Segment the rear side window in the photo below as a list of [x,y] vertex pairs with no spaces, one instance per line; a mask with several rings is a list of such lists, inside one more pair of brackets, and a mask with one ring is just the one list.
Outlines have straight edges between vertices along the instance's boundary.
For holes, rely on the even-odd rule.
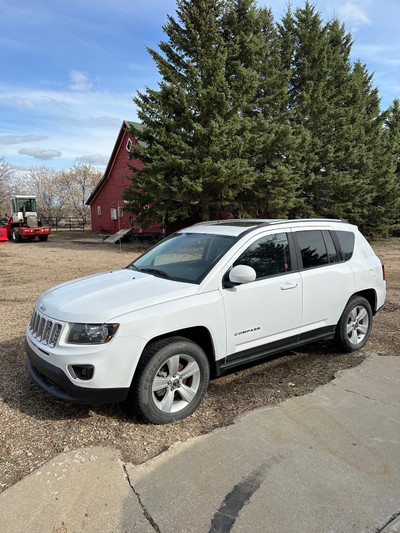
[[323,231],[323,234],[328,253],[329,263],[333,263],[340,262],[340,258],[331,235],[329,231]]
[[335,231],[336,235],[340,244],[342,260],[347,261],[351,258],[353,254],[354,248],[355,237],[353,232],[343,231]]
[[256,271],[257,279],[285,273],[291,271],[291,264],[288,239],[286,233],[279,233],[281,234],[270,235],[260,238],[248,247],[235,262],[234,266],[239,264],[251,266]]

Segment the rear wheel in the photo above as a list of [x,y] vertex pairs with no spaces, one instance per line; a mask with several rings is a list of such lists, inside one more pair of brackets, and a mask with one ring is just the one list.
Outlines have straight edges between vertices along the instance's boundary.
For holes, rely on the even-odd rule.
[[349,300],[338,323],[336,336],[337,340],[343,349],[348,352],[356,351],[365,345],[370,335],[372,326],[372,311],[371,306],[367,300],[360,296],[355,296]]
[[174,337],[153,343],[146,348],[138,365],[132,387],[131,400],[143,418],[154,424],[164,424],[187,417],[194,412],[201,402],[206,392],[209,381],[209,365],[207,357],[203,350],[196,344],[188,339],[181,337]]

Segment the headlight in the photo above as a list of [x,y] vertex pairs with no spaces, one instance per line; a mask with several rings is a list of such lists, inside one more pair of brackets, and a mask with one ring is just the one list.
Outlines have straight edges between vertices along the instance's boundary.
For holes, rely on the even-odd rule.
[[83,344],[100,344],[107,343],[115,334],[120,324],[71,324],[66,343]]

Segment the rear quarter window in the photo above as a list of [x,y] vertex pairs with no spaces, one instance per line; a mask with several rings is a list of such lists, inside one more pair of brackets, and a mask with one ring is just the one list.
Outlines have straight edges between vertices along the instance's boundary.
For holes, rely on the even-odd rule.
[[347,261],[352,257],[354,249],[355,237],[354,232],[344,231],[336,231],[336,235],[340,245],[340,251],[342,258],[342,260]]

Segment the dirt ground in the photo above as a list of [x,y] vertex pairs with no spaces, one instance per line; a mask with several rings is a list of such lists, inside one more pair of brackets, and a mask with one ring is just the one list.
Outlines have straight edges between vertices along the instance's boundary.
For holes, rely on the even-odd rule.
[[92,407],[72,405],[52,398],[32,381],[26,368],[24,344],[25,328],[36,300],[44,290],[62,281],[92,273],[125,266],[140,252],[135,244],[113,245],[76,241],[94,234],[57,232],[51,235],[47,243],[33,241],[15,244],[10,242],[0,247],[0,492],[60,452],[87,446],[109,446],[120,450],[125,461],[139,464],[155,456],[176,442],[207,433],[218,427],[230,424],[240,414],[259,407],[278,403],[291,396],[302,395],[331,380],[338,370],[358,365],[369,353],[400,355],[400,239],[381,240],[372,244],[386,266],[388,288],[386,305],[376,316],[371,338],[363,350],[355,354],[341,354],[333,343],[318,343],[296,352],[291,352],[266,363],[224,376],[211,382],[207,395],[199,409],[188,419],[165,426],[154,426],[144,424],[119,405]]

